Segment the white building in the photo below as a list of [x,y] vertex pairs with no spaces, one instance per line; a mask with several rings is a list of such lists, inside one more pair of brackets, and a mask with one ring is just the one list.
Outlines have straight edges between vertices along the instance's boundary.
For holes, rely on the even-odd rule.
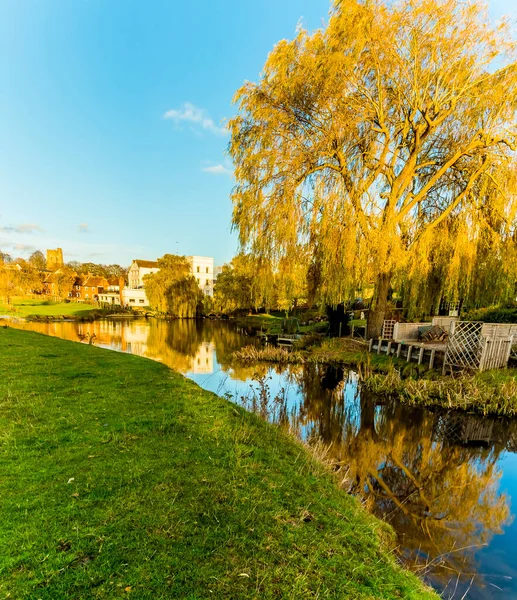
[[212,296],[214,288],[214,260],[212,257],[192,256],[188,256],[187,259],[191,265],[191,273],[196,279],[201,290],[207,295]]
[[128,306],[133,307],[138,306],[142,307],[149,306],[149,303],[143,287],[135,289],[127,287],[122,290],[122,301],[124,306]]
[[154,261],[135,259],[132,263],[128,272],[128,287],[131,289],[139,289],[144,287],[144,283],[143,279],[145,275],[155,273],[159,270],[158,263]]
[[121,287],[124,288],[124,282],[123,278],[115,278],[117,277],[108,279],[108,286],[104,288],[102,293],[99,291],[98,298],[99,303],[107,305],[112,305],[121,306]]

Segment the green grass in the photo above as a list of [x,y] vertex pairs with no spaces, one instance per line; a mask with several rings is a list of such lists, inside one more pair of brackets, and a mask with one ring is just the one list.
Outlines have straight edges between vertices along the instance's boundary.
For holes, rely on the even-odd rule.
[[192,383],[158,362],[9,328],[0,329],[0,598],[43,600],[97,598],[179,599],[368,598],[436,598],[417,578],[400,568],[382,541],[391,537],[389,528],[367,513],[356,500],[338,489],[332,475],[297,442],[282,431]]
[[365,327],[367,323],[366,319],[351,319],[349,323],[350,326],[361,327]]
[[66,316],[83,317],[87,316],[93,311],[99,311],[99,307],[95,306],[72,302],[68,303],[62,302],[54,303],[44,299],[17,299],[15,298],[10,306],[0,303],[0,315],[9,315],[22,317],[26,317],[31,315],[40,316]]

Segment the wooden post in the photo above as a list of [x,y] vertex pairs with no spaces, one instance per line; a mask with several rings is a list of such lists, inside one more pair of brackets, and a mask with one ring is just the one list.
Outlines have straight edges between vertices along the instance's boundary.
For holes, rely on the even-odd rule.
[[435,358],[436,349],[432,349],[431,352],[429,365],[429,369],[433,369]]
[[411,358],[412,351],[413,347],[412,345],[409,345],[407,355],[407,362],[410,362]]
[[374,341],[372,337],[369,341],[369,352],[372,352],[373,348],[373,341]]
[[424,351],[425,349],[423,345],[420,349],[419,354],[418,361],[418,365],[421,365],[423,360]]
[[392,343],[393,342],[389,341],[387,346],[387,350],[386,352],[387,356],[389,356],[391,352],[391,349]]
[[342,323],[340,320],[339,325],[339,337],[341,337],[342,331]]
[[396,351],[397,358],[400,358],[402,349],[402,343],[400,342],[398,342],[397,353]]
[[381,337],[378,341],[377,355],[378,354],[380,354],[381,350],[382,343],[382,339]]

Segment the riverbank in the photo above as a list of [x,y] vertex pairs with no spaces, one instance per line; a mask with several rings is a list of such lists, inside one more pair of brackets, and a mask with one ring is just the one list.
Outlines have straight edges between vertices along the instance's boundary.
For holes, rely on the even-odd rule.
[[369,353],[366,344],[350,338],[334,338],[306,348],[296,349],[290,352],[280,348],[273,347],[257,348],[252,346],[244,348],[235,354],[236,359],[245,363],[258,361],[299,364],[310,362],[322,364],[337,364],[352,368],[357,371],[363,387],[376,394],[390,396],[409,404],[460,410],[486,415],[517,417],[517,369],[501,369],[472,374],[462,374],[455,377],[443,376],[435,371],[391,357]]
[[44,299],[14,299],[10,305],[0,303],[0,315],[23,318],[32,318],[47,317],[52,319],[69,318],[80,318],[94,317],[97,315],[104,315],[109,313],[109,309],[102,309],[97,306],[74,302],[54,302]]
[[0,520],[0,590],[5,597],[54,599],[67,596],[114,598],[132,593],[139,598],[305,598],[328,597],[353,598],[438,598],[416,578],[399,567],[385,545],[391,531],[336,487],[333,477],[294,439],[250,413],[208,392],[157,362],[9,328],[0,328],[0,429],[4,446],[0,459]]

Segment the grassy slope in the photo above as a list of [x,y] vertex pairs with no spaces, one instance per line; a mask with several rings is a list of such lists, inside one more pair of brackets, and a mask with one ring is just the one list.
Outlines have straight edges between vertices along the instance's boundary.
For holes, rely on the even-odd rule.
[[382,550],[378,534],[386,527],[365,512],[353,498],[338,490],[331,476],[307,454],[304,448],[275,428],[153,361],[8,328],[0,328],[0,596],[15,598],[113,598],[131,595],[140,599],[179,598],[435,598],[416,578],[397,567],[391,555]]
[[14,299],[12,306],[10,307],[0,302],[0,315],[11,315],[25,317],[29,315],[50,316],[86,316],[93,311],[100,309],[98,307],[79,303],[67,303],[63,302],[57,303],[48,303],[48,300],[18,299]]

